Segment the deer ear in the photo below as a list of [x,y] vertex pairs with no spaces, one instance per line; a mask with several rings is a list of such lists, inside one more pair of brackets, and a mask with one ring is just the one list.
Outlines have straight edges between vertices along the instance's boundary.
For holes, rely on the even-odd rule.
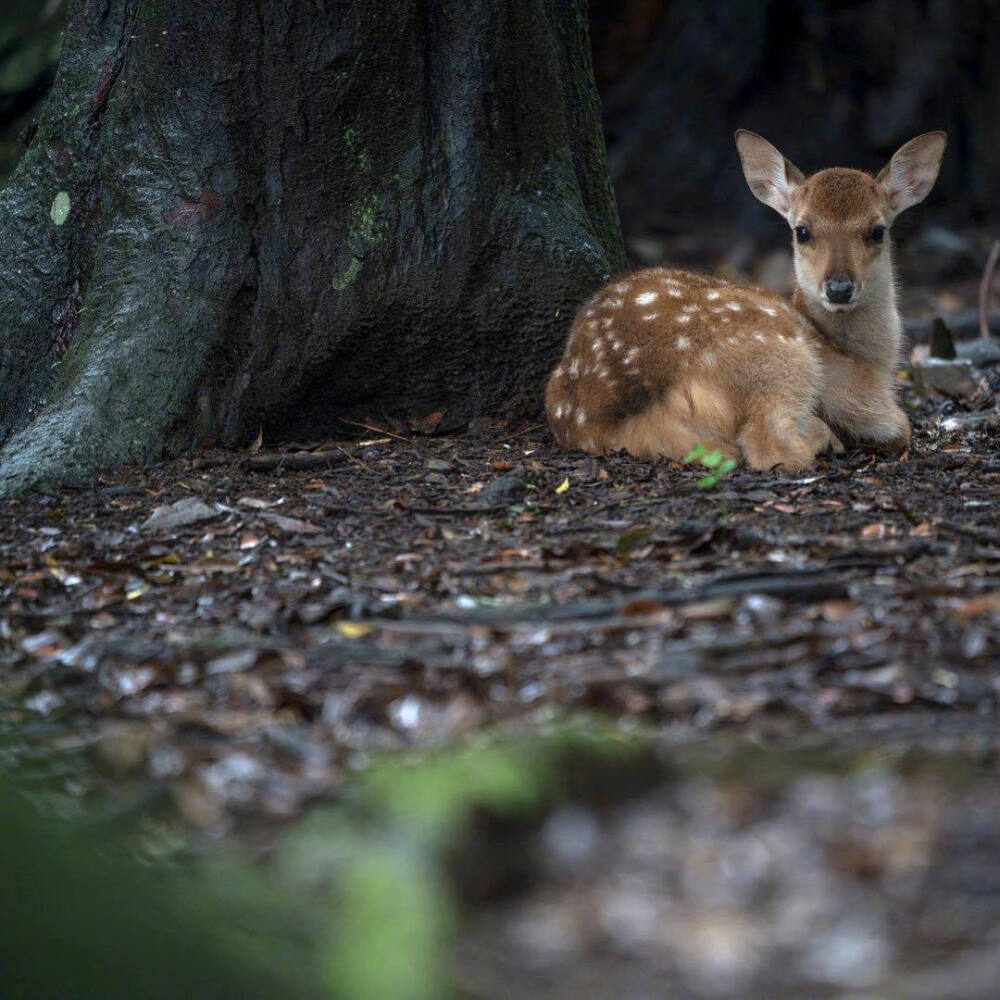
[[936,181],[948,137],[944,131],[933,131],[914,138],[900,148],[876,178],[887,194],[893,218],[904,210],[924,200]]
[[803,173],[770,143],[755,133],[741,129],[734,134],[745,177],[752,192],[760,201],[772,208],[791,222],[792,198],[795,191],[805,180]]

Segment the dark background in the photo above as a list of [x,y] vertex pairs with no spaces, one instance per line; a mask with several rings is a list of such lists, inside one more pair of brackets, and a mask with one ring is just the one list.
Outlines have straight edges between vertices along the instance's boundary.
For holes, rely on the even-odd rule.
[[4,182],[24,149],[22,139],[36,112],[39,102],[50,86],[55,76],[55,66],[61,47],[64,16],[68,5],[67,0],[1,0],[0,5],[0,183]]
[[765,209],[747,196],[730,136],[738,126],[765,135],[806,172],[835,164],[878,170],[900,144],[919,133],[944,128],[951,139],[939,183],[922,216],[957,224],[995,221],[1000,203],[1000,4],[994,0],[885,0],[848,3],[823,0],[705,0],[696,3],[665,0],[600,0],[592,5],[591,23],[596,75],[603,95],[610,165],[626,235],[681,230],[697,221],[739,225],[764,232],[776,232]]
[[[753,248],[786,242],[788,234],[746,191],[731,140],[733,129],[744,126],[765,135],[806,172],[835,164],[878,169],[902,142],[928,129],[946,128],[951,140],[938,186],[914,220],[904,218],[902,235],[935,222],[953,229],[995,227],[1000,204],[1000,0],[874,0],[848,3],[815,0],[596,0],[591,5],[591,29],[596,75],[604,102],[609,161],[629,250],[637,261],[661,259],[666,252],[717,262],[734,230],[744,238],[730,255],[737,270]],[[11,169],[21,148],[17,138],[29,127],[38,99],[50,82],[67,2],[56,0],[5,0],[0,11],[0,179]],[[685,235],[694,241],[686,252]]]

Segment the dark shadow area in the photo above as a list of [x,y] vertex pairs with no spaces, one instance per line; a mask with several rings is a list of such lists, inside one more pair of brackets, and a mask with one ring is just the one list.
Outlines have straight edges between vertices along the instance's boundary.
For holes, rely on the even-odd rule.
[[54,81],[56,65],[61,47],[66,5],[63,0],[8,0],[0,8],[0,185],[4,183],[23,153],[33,125],[33,120],[38,107]]
[[836,164],[878,170],[901,142],[930,129],[947,129],[951,141],[938,184],[925,209],[925,219],[956,224],[996,222],[1000,200],[1000,145],[996,140],[1000,101],[996,67],[1000,61],[1000,15],[991,0],[928,2],[924,0],[876,0],[844,4],[823,0],[713,0],[703,3],[662,0],[597,0],[591,3],[591,31],[597,77],[604,104],[609,160],[626,238],[687,231],[692,227],[737,226],[772,241],[776,230],[763,209],[747,196],[732,145],[733,129],[745,127],[768,137],[807,172]]

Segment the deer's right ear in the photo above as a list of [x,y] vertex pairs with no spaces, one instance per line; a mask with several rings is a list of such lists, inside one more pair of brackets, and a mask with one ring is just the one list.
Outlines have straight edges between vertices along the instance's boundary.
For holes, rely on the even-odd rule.
[[734,134],[745,177],[752,192],[760,201],[769,206],[791,222],[792,197],[796,188],[804,182],[805,178],[802,172],[765,139],[755,133],[741,129]]

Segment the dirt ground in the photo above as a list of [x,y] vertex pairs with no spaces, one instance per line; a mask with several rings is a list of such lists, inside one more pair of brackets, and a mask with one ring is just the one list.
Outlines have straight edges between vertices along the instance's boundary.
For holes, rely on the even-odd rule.
[[[500,723],[549,728],[583,711],[653,736],[673,761],[667,777],[615,803],[555,802],[545,816],[490,852],[516,851],[533,864],[487,889],[459,877],[474,916],[456,953],[463,996],[502,996],[514,981],[523,996],[684,996],[987,996],[955,985],[993,982],[1000,915],[995,836],[1000,824],[997,711],[1000,700],[1000,473],[994,368],[973,407],[903,393],[916,430],[909,454],[889,459],[862,451],[827,458],[794,479],[738,469],[711,485],[703,467],[557,452],[545,427],[501,428],[483,423],[454,438],[374,424],[338,441],[199,457],[107,477],[93,487],[6,501],[0,526],[0,765],[50,807],[69,815],[109,813],[132,820],[166,851],[193,838],[216,845],[232,834],[264,843],[315,802],[334,799],[354,774],[388,751],[449,746]],[[703,747],[752,768],[706,776],[675,761]],[[896,767],[913,750],[960,759],[962,782],[939,763]],[[760,791],[758,781],[804,753],[801,767]],[[807,757],[817,746],[851,753],[834,767]]]
[[[0,535],[3,718],[28,756],[34,743],[86,750],[95,765],[72,776],[74,797],[136,773],[163,786],[188,822],[221,833],[242,817],[283,820],[337,787],[345,772],[378,750],[440,741],[482,723],[520,716],[547,717],[571,707],[596,708],[620,720],[654,722],[672,734],[734,726],[778,735],[885,723],[886,718],[976,719],[996,713],[1000,605],[996,588],[1000,542],[995,507],[1000,471],[994,428],[945,431],[938,407],[914,406],[916,433],[909,456],[888,461],[861,451],[825,460],[795,479],[738,470],[710,489],[697,488],[705,469],[558,453],[537,426],[497,439],[491,427],[459,438],[402,439],[383,434],[303,453],[330,466],[292,472],[280,467],[251,471],[238,457],[220,454],[111,478],[91,490],[9,501]],[[177,512],[183,526],[157,525],[157,508]]]

